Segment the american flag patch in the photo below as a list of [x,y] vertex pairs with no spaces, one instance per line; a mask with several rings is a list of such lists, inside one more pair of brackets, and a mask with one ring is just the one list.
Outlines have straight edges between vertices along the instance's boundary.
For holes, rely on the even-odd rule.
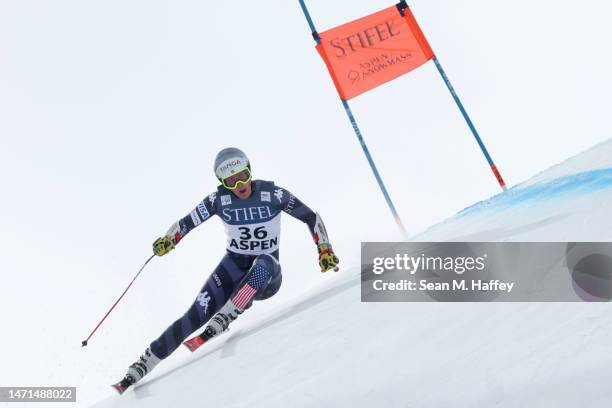
[[251,286],[247,283],[239,290],[233,298],[232,301],[236,307],[240,310],[244,310],[255,294],[257,290]]

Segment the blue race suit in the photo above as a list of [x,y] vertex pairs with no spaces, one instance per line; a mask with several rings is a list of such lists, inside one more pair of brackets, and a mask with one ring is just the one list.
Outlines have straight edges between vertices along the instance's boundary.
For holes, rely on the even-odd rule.
[[306,223],[314,236],[316,214],[288,191],[269,181],[256,180],[252,182],[253,193],[248,199],[240,199],[220,185],[216,191],[208,196],[188,215],[180,220],[171,227],[169,234],[174,236],[177,243],[195,228],[215,215],[219,216],[224,224],[227,235],[226,254],[205,283],[192,305],[185,314],[164,331],[162,335],[150,345],[152,352],[161,359],[166,358],[192,333],[201,327],[242,287],[247,284],[255,291],[254,300],[261,300],[273,296],[279,289],[282,281],[281,268],[279,260],[280,214],[284,212]]

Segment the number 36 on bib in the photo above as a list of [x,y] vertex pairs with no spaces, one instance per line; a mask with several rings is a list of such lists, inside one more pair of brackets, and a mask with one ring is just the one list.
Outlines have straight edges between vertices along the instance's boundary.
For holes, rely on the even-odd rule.
[[274,217],[276,218],[266,223],[243,225],[226,225],[228,236],[227,249],[233,252],[244,254],[251,254],[255,255],[274,252],[278,249],[280,230],[280,223],[276,220],[281,217]]

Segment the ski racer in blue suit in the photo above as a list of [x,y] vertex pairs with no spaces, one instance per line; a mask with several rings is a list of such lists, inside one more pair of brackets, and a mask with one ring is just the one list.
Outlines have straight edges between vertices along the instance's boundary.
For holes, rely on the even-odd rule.
[[156,240],[153,245],[154,253],[159,256],[167,254],[192,230],[216,215],[221,218],[227,233],[226,254],[207,280],[189,309],[157,338],[137,361],[130,366],[123,380],[114,387],[121,392],[144,377],[162,360],[169,356],[192,333],[208,322],[203,332],[185,345],[196,347],[227,329],[230,323],[234,320],[256,300],[266,299],[278,292],[282,282],[281,267],[279,261],[280,215],[283,211],[307,224],[318,250],[320,267],[322,272],[337,268],[339,261],[332,249],[321,217],[288,191],[270,181],[252,180],[251,167],[247,157],[240,149],[228,148],[219,152],[215,161],[215,174],[222,184],[211,194],[204,198],[191,213],[173,224],[166,235]]

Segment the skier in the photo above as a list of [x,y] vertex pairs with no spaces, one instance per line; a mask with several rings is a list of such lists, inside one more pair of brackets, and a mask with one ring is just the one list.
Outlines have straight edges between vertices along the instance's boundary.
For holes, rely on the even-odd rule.
[[201,335],[195,337],[186,344],[192,351],[204,342],[226,330],[231,322],[252,305],[253,300],[262,300],[273,296],[280,288],[282,279],[279,258],[280,213],[283,211],[307,224],[318,250],[321,273],[337,267],[339,260],[333,251],[320,216],[305,205],[288,191],[269,181],[252,180],[251,167],[247,156],[238,148],[225,148],[217,154],[214,165],[214,171],[221,184],[216,191],[208,196],[188,215],[172,225],[167,234],[153,242],[153,252],[160,257],[170,252],[190,231],[215,215],[221,218],[227,233],[226,253],[217,267],[207,280],[194,302],[185,314],[164,331],[145,351],[138,361],[131,365],[122,381],[113,386],[121,393],[148,374],[159,362],[167,357],[193,332],[208,323]]

